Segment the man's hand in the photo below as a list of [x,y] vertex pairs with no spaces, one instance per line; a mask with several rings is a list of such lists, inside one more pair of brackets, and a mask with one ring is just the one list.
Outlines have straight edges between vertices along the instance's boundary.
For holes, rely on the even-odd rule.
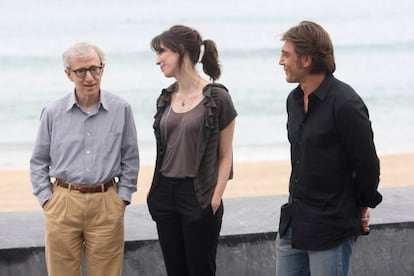
[[364,232],[369,233],[370,228],[369,227],[370,214],[369,209],[368,207],[364,207],[362,208],[361,209],[361,222],[363,229]]

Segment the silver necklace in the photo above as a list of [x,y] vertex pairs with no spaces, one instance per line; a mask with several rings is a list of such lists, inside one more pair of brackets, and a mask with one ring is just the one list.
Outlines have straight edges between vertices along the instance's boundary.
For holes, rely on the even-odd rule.
[[[166,145],[170,148],[174,148],[177,144],[178,140],[178,134],[173,144],[171,145],[168,140],[168,132],[167,127],[168,119],[170,115],[172,108],[172,101],[171,103],[168,110],[165,120],[164,125],[165,141]],[[179,125],[179,128],[181,128],[183,120],[184,120],[185,114],[185,112],[181,118]]]
[[[174,142],[175,143],[170,144],[168,140],[168,132],[167,127],[168,119],[170,115],[172,108],[173,102],[171,101],[165,120],[164,127],[165,137],[165,141],[167,145],[169,148],[173,148],[177,145],[179,136],[177,136]],[[186,114],[190,112],[195,99],[196,99],[199,86],[201,79],[202,78],[199,78],[197,86],[194,92],[194,94],[191,98],[191,102],[189,106],[190,107],[188,111],[184,112],[182,113],[184,113],[181,118],[178,128],[181,129],[182,125],[182,121],[183,122],[186,115]],[[181,106],[185,107],[185,98],[183,98],[181,102]]]
[[[191,98],[192,99],[191,104],[193,103],[194,99],[195,98],[196,98],[199,87],[201,81],[201,77],[199,77],[197,85],[192,96],[189,96],[188,98]],[[186,102],[187,97],[186,97],[183,97],[181,100],[181,105],[183,108],[186,104],[185,100]]]

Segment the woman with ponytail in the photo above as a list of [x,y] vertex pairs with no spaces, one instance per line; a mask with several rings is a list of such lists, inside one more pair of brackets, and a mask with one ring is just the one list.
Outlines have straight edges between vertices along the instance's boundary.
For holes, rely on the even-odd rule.
[[[151,47],[157,55],[156,61],[165,77],[175,79],[174,83],[162,91],[156,102],[156,112],[153,124],[157,147],[157,152],[154,176],[147,200],[150,213],[157,226],[158,235],[168,275],[192,276],[215,275],[216,269],[215,262],[218,240],[222,223],[223,209],[222,197],[228,180],[232,178],[232,148],[236,111],[226,87],[215,82],[221,74],[216,45],[213,40],[202,40],[199,32],[187,26],[176,25],[152,39]],[[197,71],[196,66],[198,62],[202,63],[203,70],[210,80],[202,77]]]

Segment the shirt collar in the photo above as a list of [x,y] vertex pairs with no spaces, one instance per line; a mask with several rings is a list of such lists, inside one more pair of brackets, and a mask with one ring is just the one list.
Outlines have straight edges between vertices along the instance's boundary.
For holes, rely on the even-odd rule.
[[109,101],[107,93],[102,90],[100,90],[100,103],[99,101],[98,105],[101,106],[107,111],[109,110]]
[[[327,75],[318,88],[314,90],[311,94],[312,97],[316,97],[323,102],[326,98],[333,83],[335,79],[333,75]],[[294,96],[296,100],[300,100],[303,99],[303,92],[299,84],[295,89],[294,92]]]
[[[98,106],[103,108],[108,111],[109,110],[109,106],[108,102],[109,100],[107,95],[104,91],[100,90],[100,101],[98,102]],[[67,102],[66,111],[72,110],[73,106],[78,106],[78,103],[75,94],[75,92],[76,94],[75,89],[70,95]]]
[[335,78],[334,77],[333,75],[327,75],[323,81],[320,85],[312,94],[318,98],[322,101],[324,101],[326,98],[333,83]]

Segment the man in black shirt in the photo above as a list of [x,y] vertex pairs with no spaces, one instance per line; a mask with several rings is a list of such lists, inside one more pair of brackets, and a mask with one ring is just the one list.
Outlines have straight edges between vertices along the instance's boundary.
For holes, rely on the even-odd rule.
[[357,93],[348,85],[340,81],[332,75],[335,70],[334,49],[328,33],[319,25],[313,22],[305,21],[291,28],[282,37],[283,44],[279,64],[284,67],[287,82],[300,84],[287,97],[287,108],[288,118],[287,125],[288,137],[291,147],[291,163],[292,169],[290,178],[288,203],[282,206],[278,237],[276,242],[277,250],[276,275],[348,275],[349,263],[356,237],[369,231],[369,208],[375,208],[383,198],[377,191],[379,180],[379,162],[373,140],[373,134],[367,108]]

